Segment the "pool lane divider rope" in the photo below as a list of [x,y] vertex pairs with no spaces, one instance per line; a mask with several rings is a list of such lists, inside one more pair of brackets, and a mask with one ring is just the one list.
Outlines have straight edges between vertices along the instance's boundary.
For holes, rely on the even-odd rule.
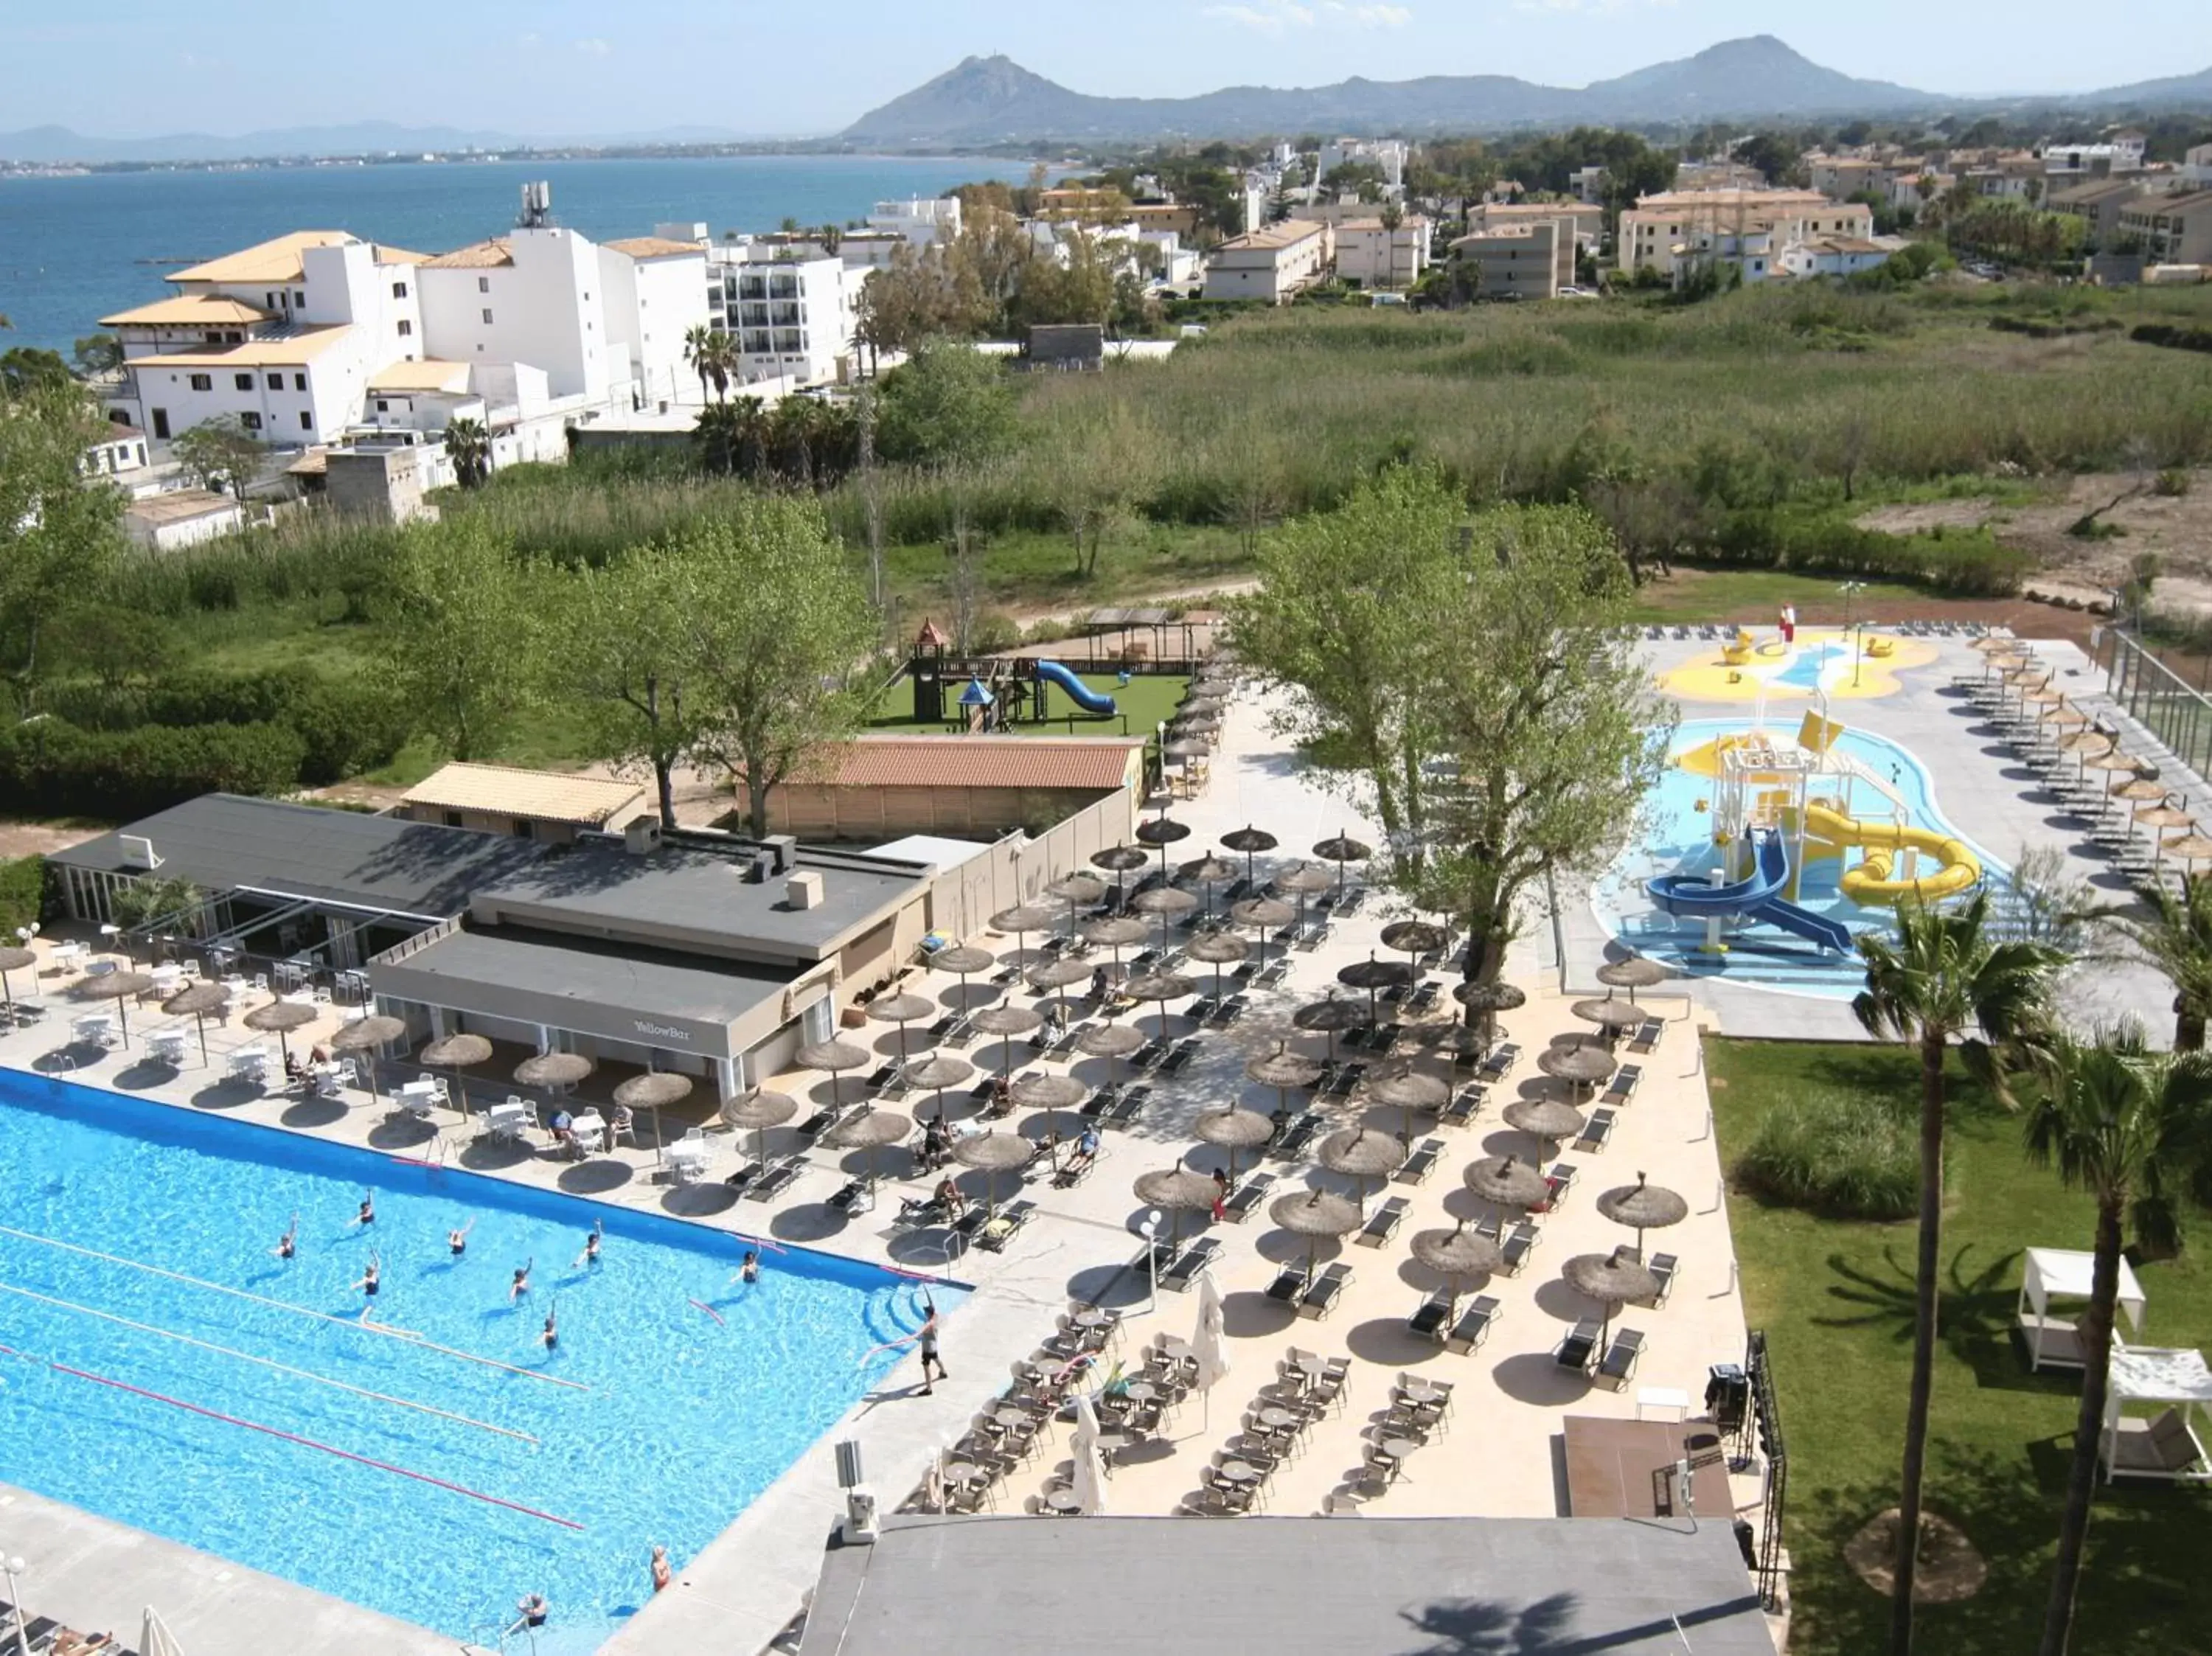
[[227,1414],[112,1378],[0,1344],[0,1354],[45,1366],[61,1374],[163,1404],[212,1420],[252,1430],[380,1471],[413,1480],[578,1532],[585,1530],[583,1524],[425,1473],[364,1456],[284,1430]]
[[174,1331],[137,1322],[111,1313],[0,1282],[0,1291],[45,1305],[70,1311],[131,1329],[264,1367],[282,1374],[337,1389],[354,1395],[423,1413],[534,1445],[541,1441],[536,1436],[416,1401],[398,1398],[287,1365],[277,1361],[207,1342]]
[[590,1386],[532,1368],[438,1344],[413,1331],[327,1313],[258,1295],[53,1238],[0,1224],[0,1234],[38,1243],[343,1327],[406,1342],[411,1348],[428,1350],[575,1391],[590,1392]]

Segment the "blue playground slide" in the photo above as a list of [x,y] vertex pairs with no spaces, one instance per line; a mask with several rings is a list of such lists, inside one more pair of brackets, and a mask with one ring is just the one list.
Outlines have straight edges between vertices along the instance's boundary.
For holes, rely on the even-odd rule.
[[1062,664],[1042,659],[1036,664],[1036,671],[1040,680],[1053,684],[1063,692],[1081,709],[1094,715],[1103,716],[1114,714],[1118,710],[1115,699],[1094,691]]
[[1788,883],[1790,870],[1787,847],[1779,832],[1769,828],[1759,834],[1754,873],[1748,878],[1715,887],[1698,877],[1674,875],[1655,877],[1647,883],[1647,890],[1656,907],[1669,914],[1692,919],[1741,918],[1775,925],[1822,947],[1847,954],[1853,947],[1849,929],[1783,899],[1779,895]]

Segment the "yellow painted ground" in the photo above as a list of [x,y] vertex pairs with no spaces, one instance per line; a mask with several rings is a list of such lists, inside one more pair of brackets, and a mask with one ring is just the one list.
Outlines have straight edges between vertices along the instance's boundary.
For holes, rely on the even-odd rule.
[[[1766,628],[1753,634],[1749,650],[1731,645],[1659,676],[1660,688],[1678,697],[1694,701],[1753,701],[1764,691],[1770,701],[1791,698],[1811,699],[1811,688],[1802,682],[1781,682],[1780,677],[1797,659],[1800,651],[1846,640],[1838,628],[1800,628],[1795,650],[1784,646],[1778,632]],[[1870,629],[1864,634],[1864,652],[1854,671],[1849,658],[1826,670],[1825,688],[1831,700],[1872,698],[1893,695],[1899,688],[1899,673],[1933,664],[1938,655],[1935,646],[1925,640],[1905,638]]]

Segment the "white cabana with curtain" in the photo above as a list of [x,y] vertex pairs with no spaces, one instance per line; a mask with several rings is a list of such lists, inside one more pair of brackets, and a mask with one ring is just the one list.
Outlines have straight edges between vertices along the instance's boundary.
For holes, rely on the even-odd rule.
[[[2026,1251],[2023,1281],[2016,1305],[2015,1320],[2033,1371],[2047,1368],[2079,1369],[2084,1367],[2083,1346],[2076,1321],[2091,1293],[2094,1255],[2087,1252],[2031,1247]],[[2146,1298],[2127,1261],[2118,1261],[2118,1316],[2114,1331],[2115,1353],[2125,1346],[2121,1325],[2140,1335]]]
[[[2205,1450],[2205,1431],[2212,1416],[2212,1373],[2201,1353],[2192,1349],[2130,1348],[2113,1351],[2101,1455],[2107,1478],[2151,1478],[2166,1481],[2212,1482],[2212,1463]],[[2157,1410],[2154,1414],[2128,1414],[2128,1406]]]

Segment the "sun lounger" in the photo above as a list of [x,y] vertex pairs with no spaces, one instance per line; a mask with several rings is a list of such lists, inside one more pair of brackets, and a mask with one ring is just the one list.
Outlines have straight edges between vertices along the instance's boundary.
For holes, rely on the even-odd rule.
[[1231,1222],[1243,1222],[1263,1201],[1275,1182],[1273,1175],[1255,1170],[1242,1178],[1224,1203],[1224,1218]]
[[1158,1287],[1176,1291],[1186,1291],[1222,1251],[1221,1244],[1214,1238],[1204,1237],[1193,1243],[1158,1279]]
[[1439,1292],[1425,1298],[1407,1321],[1408,1331],[1419,1338],[1442,1340],[1446,1321],[1451,1312],[1451,1299],[1448,1294]]
[[927,1198],[902,1198],[899,1209],[892,1222],[894,1228],[928,1228],[944,1224],[950,1215],[943,1203],[933,1197]]
[[1472,1352],[1483,1344],[1501,1313],[1499,1301],[1493,1296],[1478,1295],[1474,1297],[1462,1312],[1445,1339],[1446,1349],[1455,1353],[1464,1354]]
[[1486,1095],[1485,1089],[1479,1083],[1472,1083],[1459,1089],[1439,1115],[1440,1125],[1456,1127],[1468,1125],[1479,1111]]
[[1172,1266],[1176,1257],[1174,1244],[1164,1239],[1155,1239],[1140,1250],[1132,1261],[1130,1270],[1139,1277],[1156,1280]]
[[1601,1334],[1601,1325],[1596,1319],[1582,1319],[1560,1342],[1553,1353],[1559,1367],[1587,1373],[1596,1357],[1596,1344]]
[[874,1204],[874,1193],[872,1181],[862,1178],[855,1178],[839,1189],[828,1201],[829,1207],[850,1216],[866,1213],[872,1210]]
[[1548,1193],[1544,1202],[1532,1210],[1542,1213],[1555,1211],[1570,1192],[1577,1177],[1578,1171],[1571,1163],[1556,1162],[1545,1176]]
[[1203,1025],[1212,1019],[1224,1002],[1208,994],[1192,1001],[1185,1010],[1185,1015]]
[[1318,1096],[1337,1099],[1347,1098],[1364,1083],[1368,1067],[1364,1063],[1341,1064],[1333,1077],[1325,1077]]
[[1658,1291],[1651,1298],[1637,1303],[1655,1308],[1664,1305],[1671,1291],[1672,1283],[1678,1273],[1679,1263],[1677,1256],[1671,1253],[1656,1253],[1646,1261],[1646,1267],[1659,1283]]
[[1483,1061],[1478,1071],[1477,1080],[1487,1084],[1494,1084],[1501,1081],[1518,1058],[1520,1050],[1517,1044],[1508,1042],[1494,1049]]
[[1346,1264],[1339,1261],[1328,1266],[1301,1296],[1298,1306],[1298,1315],[1318,1319],[1325,1318],[1332,1313],[1352,1278],[1352,1267]]
[[980,1205],[970,1205],[963,1209],[950,1227],[951,1234],[964,1247],[974,1243],[990,1218],[988,1210]]
[[1514,1277],[1524,1267],[1531,1253],[1540,1239],[1535,1226],[1524,1221],[1515,1225],[1511,1232],[1504,1238],[1501,1246],[1504,1274]]
[[1159,1065],[1158,1073],[1163,1076],[1171,1077],[1179,1074],[1198,1053],[1200,1045],[1195,1038],[1189,1038],[1177,1043],[1172,1047]]
[[1295,1160],[1305,1155],[1314,1139],[1318,1137],[1324,1125],[1322,1118],[1316,1112],[1305,1112],[1299,1114],[1271,1148],[1268,1153],[1279,1159]]
[[2204,1474],[2204,1455],[2181,1410],[2170,1406],[2151,1419],[2123,1416],[2117,1423],[2107,1466],[2107,1478],[2139,1477],[2173,1480],[2197,1480]]
[[1644,1338],[1638,1331],[1622,1329],[1616,1332],[1597,1369],[1597,1380],[1616,1392],[1621,1390],[1632,1376],[1644,1348]]
[[1575,1142],[1575,1149],[1595,1153],[1603,1149],[1615,1125],[1616,1116],[1614,1110],[1600,1107],[1593,1110],[1586,1119],[1583,1133]]
[[1369,1216],[1365,1223],[1358,1234],[1356,1240],[1360,1246],[1380,1247],[1391,1239],[1405,1218],[1409,1204],[1407,1198],[1394,1197],[1381,1204]]
[[1034,1204],[1017,1200],[1000,1210],[995,1217],[988,1218],[974,1236],[975,1244],[987,1251],[996,1253],[1002,1252],[1036,1212]]
[[746,1199],[765,1202],[774,1199],[796,1180],[805,1164],[799,1157],[793,1156],[775,1164],[753,1182],[744,1192]]
[[1126,1088],[1098,1119],[1102,1125],[1111,1127],[1126,1128],[1137,1119],[1149,1103],[1153,1095],[1151,1086],[1139,1084]]
[[1364,887],[1353,887],[1334,907],[1334,913],[1339,916],[1348,917],[1357,914],[1364,905],[1367,895]]
[[1054,1188],[1063,1190],[1075,1188],[1086,1180],[1095,1168],[1096,1157],[1073,1157],[1055,1173],[1053,1179]]
[[1166,1056],[1170,1049],[1166,1041],[1155,1039],[1139,1050],[1130,1059],[1131,1068],[1139,1072],[1149,1071],[1158,1067]]
[[1616,1072],[1602,1097],[1602,1101],[1613,1105],[1624,1105],[1629,1101],[1640,1084],[1643,1071],[1640,1065],[1623,1065]]
[[827,1106],[818,1110],[799,1124],[796,1130],[800,1137],[810,1140],[818,1137],[842,1119],[845,1111],[839,1106]]
[[1397,1180],[1417,1185],[1425,1182],[1434,1170],[1445,1149],[1443,1140],[1432,1137],[1425,1140],[1412,1152],[1393,1176]]
[[1266,1291],[1265,1297],[1270,1301],[1284,1304],[1294,1304],[1304,1291],[1307,1282],[1304,1271],[1297,1266],[1289,1266],[1282,1270]]

